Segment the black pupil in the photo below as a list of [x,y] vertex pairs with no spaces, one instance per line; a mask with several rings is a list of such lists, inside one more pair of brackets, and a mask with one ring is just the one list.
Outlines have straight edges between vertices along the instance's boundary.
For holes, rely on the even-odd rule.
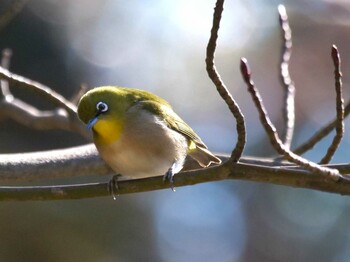
[[99,111],[103,112],[104,111],[106,110],[106,105],[103,103],[99,103],[98,106]]

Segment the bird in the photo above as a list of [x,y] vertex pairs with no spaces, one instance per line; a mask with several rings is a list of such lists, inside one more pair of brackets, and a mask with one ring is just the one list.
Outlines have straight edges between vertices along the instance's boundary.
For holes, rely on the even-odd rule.
[[196,160],[201,167],[208,167],[211,163],[220,164],[221,160],[209,151],[207,147],[193,129],[178,116],[168,102],[155,94],[143,90],[116,86],[101,86],[90,90],[82,96],[78,104],[77,111],[78,117],[92,132],[94,143],[101,157],[111,168],[117,174],[129,178],[143,178],[157,176],[163,176],[163,180],[168,180],[172,185],[174,181],[174,175],[182,169],[187,155]]

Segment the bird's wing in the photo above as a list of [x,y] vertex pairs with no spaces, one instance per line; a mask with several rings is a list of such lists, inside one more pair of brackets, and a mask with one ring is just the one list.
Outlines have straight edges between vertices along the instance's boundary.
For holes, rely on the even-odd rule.
[[194,132],[192,128],[183,121],[173,110],[169,104],[162,104],[158,102],[154,101],[141,101],[137,103],[139,103],[143,109],[148,111],[156,115],[167,124],[168,127],[184,135],[189,139],[193,141],[198,146],[204,148],[208,148],[202,141],[198,135]]

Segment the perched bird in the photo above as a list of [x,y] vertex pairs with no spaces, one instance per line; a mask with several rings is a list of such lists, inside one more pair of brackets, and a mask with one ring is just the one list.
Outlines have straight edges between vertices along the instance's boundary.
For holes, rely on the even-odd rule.
[[78,107],[78,117],[92,130],[94,142],[101,157],[116,173],[126,177],[139,178],[163,175],[164,179],[168,179],[172,183],[174,174],[182,169],[186,156],[189,155],[198,162],[200,166],[206,167],[213,163],[220,164],[221,160],[212,154],[196,133],[175,113],[169,103],[163,99],[151,93],[142,90],[110,86],[95,88],[87,92],[80,100]]

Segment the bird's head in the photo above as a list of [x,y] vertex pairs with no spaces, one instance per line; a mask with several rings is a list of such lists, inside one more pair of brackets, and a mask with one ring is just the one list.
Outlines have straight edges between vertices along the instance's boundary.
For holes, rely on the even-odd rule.
[[87,92],[80,100],[78,106],[78,118],[85,123],[90,130],[91,128],[94,132],[107,138],[114,139],[114,136],[118,135],[118,130],[121,131],[124,121],[125,113],[135,101],[134,101],[133,97],[129,96],[126,89],[110,86],[103,87],[97,87]]

